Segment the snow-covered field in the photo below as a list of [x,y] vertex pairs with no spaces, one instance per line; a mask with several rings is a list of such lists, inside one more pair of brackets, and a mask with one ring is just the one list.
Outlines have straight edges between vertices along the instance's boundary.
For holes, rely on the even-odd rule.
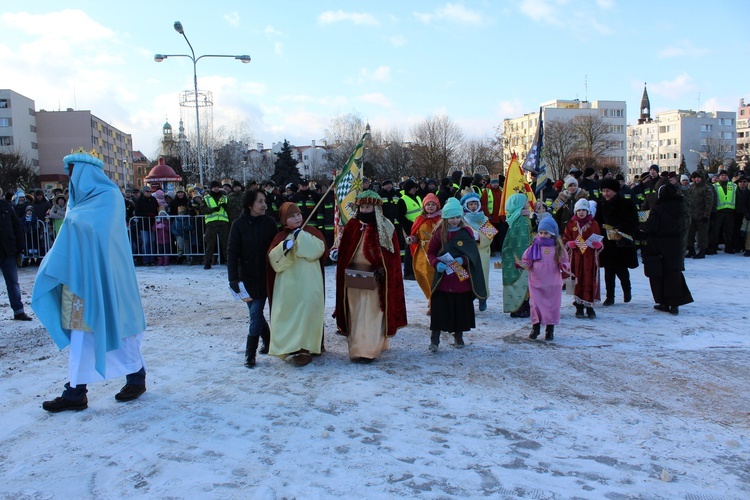
[[[705,499],[750,498],[750,338],[747,275],[750,259],[724,254],[701,261],[687,260],[686,278],[696,300],[674,316],[653,310],[648,283],[641,269],[633,270],[634,301],[623,305],[619,291],[614,307],[597,307],[598,319],[575,319],[567,297],[554,343],[527,340],[530,322],[501,314],[501,270],[492,269],[489,310],[477,314],[478,328],[466,336],[468,347],[456,351],[445,334],[438,354],[429,354],[425,301],[415,281],[405,282],[410,325],[399,332],[381,359],[369,366],[349,363],[345,338],[336,335],[332,313],[334,292],[333,268],[327,268],[326,353],[302,369],[263,355],[254,371],[242,367],[248,309],[229,297],[225,267],[178,266],[137,269],[148,325],[143,348],[148,365],[148,391],[137,401],[119,404],[113,397],[125,381],[115,380],[89,386],[89,410],[47,414],[40,403],[59,395],[67,372],[67,351],[58,352],[39,322],[12,322],[4,285],[0,287],[0,498],[370,498],[420,497],[429,498],[668,498]],[[27,305],[36,269],[20,269],[21,286]]]

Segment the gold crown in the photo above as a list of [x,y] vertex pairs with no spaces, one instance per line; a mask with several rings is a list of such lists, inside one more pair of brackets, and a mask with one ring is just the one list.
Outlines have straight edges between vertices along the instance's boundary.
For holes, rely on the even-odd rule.
[[71,149],[71,154],[78,153],[82,153],[87,154],[96,158],[100,160],[102,160],[102,158],[100,154],[96,152],[97,151],[93,148],[89,151],[85,151],[83,147],[81,147],[77,150]]

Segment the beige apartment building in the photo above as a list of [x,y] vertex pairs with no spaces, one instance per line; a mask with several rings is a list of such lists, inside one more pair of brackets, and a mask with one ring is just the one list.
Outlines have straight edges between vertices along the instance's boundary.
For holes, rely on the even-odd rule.
[[750,105],[746,105],[743,97],[740,101],[737,113],[736,131],[737,135],[736,146],[736,161],[741,168],[746,168],[750,166]]
[[[608,139],[615,145],[605,155],[614,164],[620,166],[624,169],[626,162],[626,144],[627,106],[625,101],[606,101],[602,100],[590,102],[586,101],[558,99],[542,103],[542,117],[545,125],[554,120],[568,121],[580,116],[599,116],[609,125]],[[503,120],[503,162],[506,166],[510,164],[511,155],[514,151],[522,163],[533,141],[539,120],[539,112],[525,114],[521,117]]]
[[113,182],[122,188],[134,186],[132,137],[102,120],[87,110],[74,110],[69,108],[65,111],[51,111],[39,110],[36,114],[36,124],[39,141],[39,172],[42,188],[63,183],[66,179],[62,163],[63,157],[80,148],[89,151],[94,150],[104,162],[104,171]]

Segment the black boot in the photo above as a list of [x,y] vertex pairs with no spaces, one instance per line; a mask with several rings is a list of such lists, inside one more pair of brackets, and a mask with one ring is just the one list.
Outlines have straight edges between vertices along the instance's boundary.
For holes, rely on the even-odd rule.
[[623,299],[625,303],[627,303],[631,302],[632,299],[631,288],[629,287],[623,290]]
[[431,333],[429,351],[432,352],[437,352],[440,341],[440,331],[432,331]]
[[536,339],[540,334],[541,323],[537,323],[532,325],[532,331],[530,335],[529,336],[530,339]]
[[457,348],[463,348],[465,345],[463,338],[463,332],[458,332],[454,333],[454,346]]
[[614,304],[614,297],[612,296],[607,296],[605,300],[602,304],[604,306],[610,306]]
[[258,353],[265,355],[269,353],[270,341],[270,329],[267,323],[264,321],[260,336],[261,340],[261,347]]
[[669,313],[673,315],[678,315],[679,313],[679,307],[677,306],[670,306],[669,309]]
[[553,340],[554,338],[554,325],[547,325],[546,328],[545,336],[545,340]]
[[245,366],[248,368],[254,368],[256,364],[256,353],[258,346],[259,340],[259,336],[248,336],[247,339],[245,357]]
[[699,250],[699,251],[696,255],[691,258],[695,259],[704,259],[706,255],[706,252],[702,250]]
[[576,310],[575,315],[576,318],[584,318],[584,308],[583,304],[576,303],[575,306]]
[[688,249],[686,255],[685,253],[685,258],[691,258],[695,256],[696,255],[694,249],[690,248],[692,249]]

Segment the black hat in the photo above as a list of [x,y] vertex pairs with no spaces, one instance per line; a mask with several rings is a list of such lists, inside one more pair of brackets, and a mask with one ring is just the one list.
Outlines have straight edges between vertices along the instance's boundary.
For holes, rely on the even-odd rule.
[[411,179],[407,179],[403,184],[403,188],[404,192],[407,192],[417,187],[417,184]]
[[387,179],[383,181],[381,185],[383,186],[388,185],[393,185],[393,181],[391,179]]
[[737,179],[736,183],[743,182],[747,182],[748,180],[748,178],[746,176],[742,175]]
[[583,177],[588,177],[595,174],[595,169],[591,167],[588,167],[584,170]]
[[605,167],[603,167],[602,170],[602,176],[606,176],[607,174],[611,173],[611,170],[609,168]]
[[695,171],[690,174],[690,179],[693,179],[697,177],[701,177],[702,179],[702,175],[699,171]]
[[275,187],[276,185],[276,184],[273,180],[269,179],[270,180],[266,180],[263,185],[266,186],[270,186]]
[[723,169],[718,171],[718,175],[728,175],[728,172],[725,170]]
[[219,181],[213,180],[215,181],[211,181],[210,186],[210,188],[218,187],[222,187],[221,183]]
[[640,177],[641,181],[642,181],[646,180],[650,178],[650,175],[648,171],[647,172],[643,172]]
[[654,170],[658,173],[660,170],[658,165],[656,164],[652,164],[649,168],[649,170]]
[[441,181],[441,186],[448,188],[451,184],[451,179],[448,177],[444,177]]
[[615,176],[615,180],[619,181],[623,181],[625,180],[623,175],[622,174],[618,174]]
[[619,192],[621,187],[619,181],[611,178],[604,178],[600,183],[600,189],[602,190],[607,189],[611,189],[612,191]]
[[463,177],[463,173],[459,170],[452,172],[450,177],[452,182],[454,183],[458,183],[460,182],[462,177]]
[[232,187],[242,187],[242,183],[240,181],[236,180],[232,182]]

